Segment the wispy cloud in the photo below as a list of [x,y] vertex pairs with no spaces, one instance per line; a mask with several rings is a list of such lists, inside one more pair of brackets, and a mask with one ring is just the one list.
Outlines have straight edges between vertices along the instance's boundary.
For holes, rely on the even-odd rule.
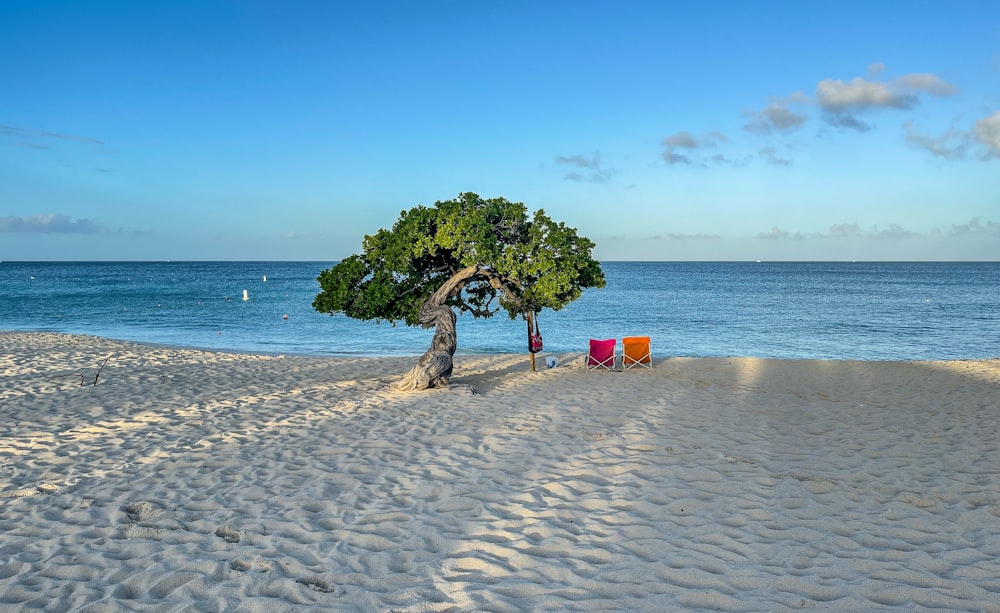
[[897,224],[891,224],[886,228],[881,230],[876,227],[874,230],[866,235],[873,238],[886,239],[900,239],[917,238],[921,236],[919,233],[904,229],[904,228]]
[[805,233],[799,231],[791,232],[781,229],[776,226],[767,231],[758,233],[755,238],[763,240],[794,240],[817,239],[903,239],[914,238],[922,236],[918,233],[910,231],[897,224],[892,224],[881,230],[877,225],[869,230],[864,230],[856,223],[833,224],[827,232]]
[[915,148],[926,151],[936,157],[947,159],[961,159],[971,152],[984,160],[1000,158],[1000,110],[976,121],[971,130],[951,128],[939,136],[933,136],[922,133],[909,122],[903,125],[906,142]]
[[650,241],[661,242],[669,240],[672,241],[689,241],[693,242],[700,241],[717,241],[722,239],[722,235],[703,233],[688,234],[680,233],[667,233],[669,234],[641,235],[636,235],[616,234],[609,237],[611,240],[620,241]]
[[958,94],[958,88],[948,83],[939,77],[929,73],[912,73],[899,78],[898,82],[904,87],[914,91],[921,91],[937,97],[949,97]]
[[[9,142],[10,146],[37,152],[42,157],[49,157],[49,150],[67,153],[72,149],[74,155],[85,154],[93,154],[102,155],[114,152],[105,147],[104,142],[95,138],[68,133],[56,132],[0,124],[0,143]],[[81,162],[71,162],[61,158],[60,163],[69,167],[86,168],[94,172],[109,173],[113,171],[105,165],[95,166]]]
[[38,144],[32,145],[32,141],[54,139],[96,145],[103,145],[103,141],[89,137],[65,133],[61,133],[4,125],[0,124],[0,136],[16,139],[24,146],[28,146],[34,148],[48,148],[44,145]]
[[729,139],[723,132],[714,131],[699,137],[693,135],[687,131],[680,131],[664,138],[662,142],[665,149],[661,156],[668,165],[685,164],[689,165],[693,163],[689,156],[678,152],[678,150],[691,151],[708,148],[715,148],[720,143],[726,143]]
[[708,241],[721,239],[721,236],[716,234],[706,234],[700,233],[694,234],[690,234],[668,233],[667,237],[672,240],[689,241]]
[[886,70],[886,65],[881,62],[876,62],[871,64],[868,68],[867,73],[868,78],[870,79],[874,78]]
[[668,149],[663,152],[662,156],[665,162],[669,165],[674,165],[681,164],[688,165],[692,164],[691,159],[687,156],[677,153],[670,149]]
[[141,237],[146,237],[155,236],[156,232],[152,229],[148,228],[130,229],[119,228],[115,230],[115,233]]
[[680,131],[672,135],[666,137],[662,140],[665,146],[678,148],[695,149],[709,147],[714,147],[720,142],[725,143],[729,140],[726,135],[718,131],[711,132],[700,137],[696,137],[686,131]]
[[973,135],[978,142],[985,146],[986,150],[985,156],[989,158],[1000,158],[1000,109],[991,115],[976,121],[973,130]]
[[802,126],[809,119],[806,115],[794,112],[789,109],[789,102],[808,102],[802,93],[797,93],[785,100],[773,101],[760,111],[750,111],[746,113],[751,119],[744,127],[747,131],[758,134],[769,134],[773,132],[787,132],[795,130]]
[[800,233],[795,233],[793,234],[787,231],[783,230],[774,225],[771,229],[765,232],[761,232],[756,235],[756,238],[764,240],[782,240],[791,239],[800,240],[806,237]]
[[731,158],[723,154],[715,154],[708,159],[713,163],[727,165],[735,167],[743,167],[749,165],[752,160],[752,156],[748,155],[741,158]]
[[823,119],[829,124],[834,127],[840,127],[849,129],[864,133],[871,130],[872,126],[852,115],[846,114],[826,114]]
[[28,217],[12,216],[0,217],[0,233],[30,233],[51,234],[64,233],[93,234],[99,232],[100,228],[94,221],[87,219],[73,219],[66,215],[60,214],[44,214]]
[[582,155],[560,156],[555,159],[556,164],[567,165],[576,169],[564,175],[564,180],[577,181],[584,181],[601,183],[609,181],[619,173],[616,169],[603,167],[598,153],[594,153],[589,156]]
[[970,143],[970,136],[968,132],[954,129],[950,129],[940,136],[932,136],[921,133],[914,127],[912,122],[906,122],[903,127],[906,142],[912,147],[926,151],[937,157],[948,159],[958,159],[964,157]]
[[860,237],[863,233],[861,227],[855,223],[846,223],[842,224],[835,224],[830,227],[829,236],[836,238],[843,238]]
[[954,225],[949,229],[948,234],[959,237],[973,235],[1000,235],[1000,223],[991,221],[982,222],[979,218],[973,218],[967,223]]
[[288,240],[306,240],[318,238],[321,236],[319,233],[301,232],[293,231],[287,231],[282,237],[283,239]]
[[777,151],[774,147],[765,147],[759,150],[759,154],[769,165],[788,166],[791,164],[791,160],[785,159],[778,156]]

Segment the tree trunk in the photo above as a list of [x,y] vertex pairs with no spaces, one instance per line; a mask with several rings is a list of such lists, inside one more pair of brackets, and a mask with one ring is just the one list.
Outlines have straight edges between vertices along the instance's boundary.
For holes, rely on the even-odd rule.
[[530,372],[536,372],[535,354],[532,350],[532,332],[533,334],[532,326],[534,317],[533,313],[529,311],[526,315],[527,329],[527,339],[530,362]]
[[456,316],[452,308],[445,304],[449,297],[462,290],[467,283],[479,275],[481,271],[480,267],[472,266],[459,271],[447,281],[424,302],[419,312],[420,323],[423,328],[435,327],[435,332],[430,347],[411,370],[395,386],[396,390],[411,391],[446,386],[453,370],[453,358],[457,345]]

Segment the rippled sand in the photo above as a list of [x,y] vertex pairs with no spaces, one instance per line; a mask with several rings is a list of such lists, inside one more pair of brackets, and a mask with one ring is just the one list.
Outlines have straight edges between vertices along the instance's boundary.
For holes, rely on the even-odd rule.
[[40,333],[0,333],[0,611],[661,611],[692,609],[739,611],[926,609],[1000,612],[1000,361],[884,363],[657,358],[654,371],[586,372],[580,355],[561,355],[558,368],[529,373],[525,356],[459,356],[452,388],[408,395],[386,390],[413,359],[341,359],[243,355],[150,347],[98,338]]

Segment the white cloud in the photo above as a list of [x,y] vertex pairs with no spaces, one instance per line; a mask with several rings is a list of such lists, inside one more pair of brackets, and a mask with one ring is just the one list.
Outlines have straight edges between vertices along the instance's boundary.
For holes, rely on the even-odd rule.
[[991,115],[976,121],[973,130],[973,135],[976,140],[987,148],[985,157],[992,158],[1000,158],[1000,111],[996,111]]
[[99,228],[94,221],[87,219],[72,219],[68,216],[60,214],[43,214],[29,217],[9,216],[0,218],[0,233],[68,233],[91,234],[99,232]]
[[752,160],[752,156],[748,155],[742,158],[730,158],[722,154],[716,154],[711,156],[710,161],[717,164],[722,164],[737,167],[744,167],[750,164]]
[[794,235],[775,226],[768,230],[770,231],[758,233],[755,238],[767,240],[803,239],[803,235],[799,233],[794,234]]
[[282,237],[283,239],[288,240],[301,240],[314,239],[320,236],[318,233],[307,233],[292,231],[287,231]]
[[830,125],[837,127],[842,127],[851,129],[860,132],[867,132],[871,130],[872,126],[852,115],[846,114],[826,114],[823,119]]
[[916,148],[924,150],[936,157],[947,159],[959,159],[965,157],[969,150],[979,146],[978,154],[985,160],[1000,158],[1000,110],[991,115],[977,120],[970,131],[952,128],[939,136],[932,136],[921,133],[909,121],[904,126],[906,142]]
[[817,99],[821,108],[828,112],[839,113],[882,107],[905,109],[911,108],[918,103],[918,98],[914,94],[903,91],[894,91],[885,83],[857,78],[848,83],[839,80],[826,79],[819,82],[816,89]]
[[940,136],[936,137],[921,133],[909,122],[904,123],[905,138],[907,143],[916,148],[925,150],[934,156],[946,159],[958,159],[965,155],[969,140],[968,133],[958,130],[950,129]]
[[688,165],[692,164],[692,161],[686,156],[678,154],[669,149],[663,152],[662,156],[665,162],[669,165],[683,164]]
[[698,145],[696,140],[688,131],[680,131],[663,139],[663,144],[668,147],[687,148],[696,148]]
[[991,221],[982,222],[979,218],[973,218],[968,223],[953,225],[949,231],[949,235],[956,236],[981,235],[985,234],[994,235],[1000,235],[1000,223]]
[[758,233],[755,238],[767,240],[775,240],[830,239],[896,239],[915,238],[920,236],[919,234],[905,229],[897,224],[890,224],[885,230],[879,230],[877,226],[873,227],[871,231],[865,231],[856,223],[833,224],[827,233],[814,233],[790,232],[782,230],[775,226],[770,231]]
[[807,116],[793,112],[784,103],[773,102],[762,110],[748,113],[752,119],[743,127],[748,131],[759,134],[765,134],[777,131],[789,131],[797,129],[807,120]]
[[576,181],[585,181],[601,183],[609,181],[619,172],[616,169],[603,167],[598,153],[594,153],[589,156],[580,155],[566,156],[560,156],[555,159],[556,164],[562,164],[569,165],[583,171],[584,172],[572,171],[563,176],[565,180]]
[[[848,82],[836,79],[824,79],[816,85],[816,101],[824,113],[824,118],[829,124],[864,132],[872,129],[869,124],[857,118],[857,114],[880,109],[909,110],[917,106],[920,101],[919,93],[940,97],[947,97],[957,94],[957,88],[932,73],[910,73],[890,82],[864,79],[857,77]],[[869,70],[869,76],[875,76],[885,69],[883,65],[873,65]]]
[[693,240],[697,241],[706,240],[719,240],[722,236],[715,234],[684,234],[670,233],[666,236],[673,240]]
[[861,236],[862,232],[861,227],[855,223],[846,223],[842,224],[835,224],[830,227],[829,235],[832,237],[843,238]]
[[941,78],[929,73],[915,73],[902,76],[898,81],[909,89],[925,92],[938,97],[948,97],[956,94],[958,90],[956,87],[946,82]]
[[881,230],[876,229],[871,235],[873,238],[896,239],[916,238],[920,236],[918,233],[907,230],[896,224],[890,224],[887,229]]
[[698,138],[687,131],[680,131],[664,138],[662,142],[665,148],[662,156],[665,162],[669,165],[684,164],[689,165],[693,163],[690,157],[677,153],[677,149],[690,150],[695,150],[709,148],[716,148],[719,143],[726,143],[730,140],[724,133],[717,131],[710,132]]
[[881,62],[875,62],[868,66],[867,74],[869,78],[873,78],[880,74],[886,70],[886,65]]
[[775,147],[765,147],[759,150],[759,153],[769,165],[788,166],[791,164],[791,160],[780,158],[777,154]]
[[668,136],[663,139],[663,144],[668,147],[673,148],[698,149],[699,148],[714,148],[720,142],[728,142],[728,137],[723,133],[716,131],[711,132],[699,138],[692,135],[686,131],[680,131],[672,135]]

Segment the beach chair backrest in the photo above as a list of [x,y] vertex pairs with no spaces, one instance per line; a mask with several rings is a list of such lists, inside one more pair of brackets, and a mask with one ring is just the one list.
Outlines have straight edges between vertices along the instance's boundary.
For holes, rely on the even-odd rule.
[[608,339],[604,340],[590,339],[587,360],[587,366],[588,370],[603,368],[609,370],[613,370],[615,366],[617,339]]
[[648,368],[652,368],[652,362],[649,336],[636,336],[634,337],[624,337],[622,341],[623,348],[622,359],[623,370],[627,370],[635,366],[640,366]]

